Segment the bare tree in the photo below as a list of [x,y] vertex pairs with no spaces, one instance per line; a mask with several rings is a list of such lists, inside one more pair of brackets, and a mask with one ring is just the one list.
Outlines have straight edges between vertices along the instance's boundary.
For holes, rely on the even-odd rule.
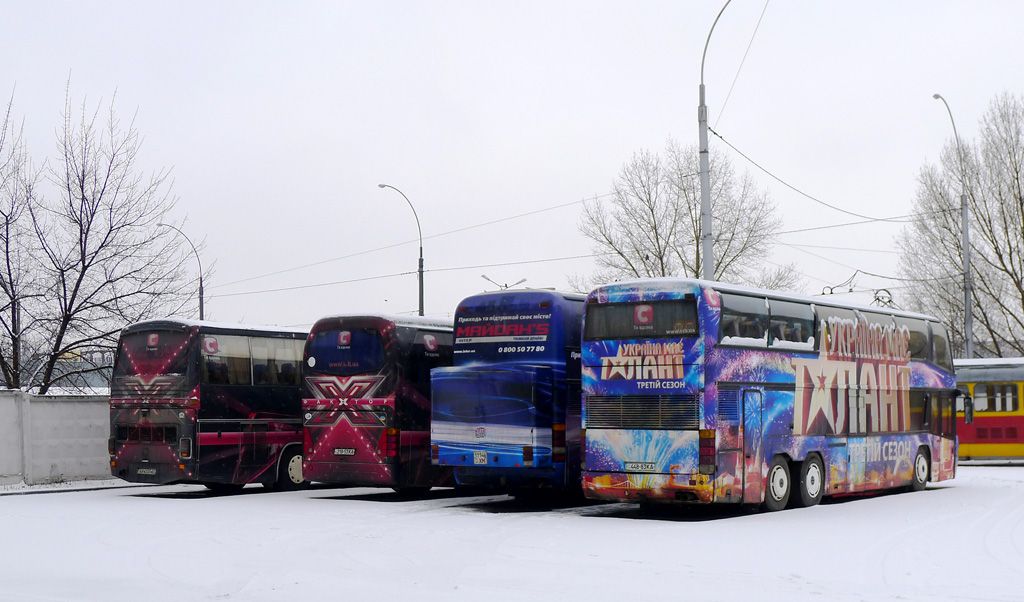
[[[613,198],[606,205],[599,201],[585,203],[580,231],[594,242],[599,270],[588,279],[575,278],[573,286],[582,290],[588,283],[608,282],[626,278],[676,276],[699,277],[702,260],[699,175],[697,147],[681,147],[670,139],[663,157],[644,151],[637,152],[623,167],[613,185]],[[727,157],[712,151],[710,165],[716,279],[775,289],[794,288],[799,282],[793,265],[765,268],[774,234],[782,224],[767,194],[758,190],[749,174],[737,178]]]
[[165,171],[143,176],[138,159],[141,140],[133,122],[122,129],[111,100],[104,126],[96,125],[100,109],[90,112],[84,101],[76,119],[73,115],[69,91],[66,97],[62,128],[58,134],[58,160],[51,163],[48,179],[56,191],[52,200],[29,208],[39,249],[37,271],[47,286],[37,317],[43,341],[38,383],[41,393],[104,367],[89,358],[109,356],[122,326],[143,319],[176,313],[193,298],[193,288],[186,285],[185,256],[181,252],[182,239],[169,229],[157,227],[175,205]]
[[913,222],[904,231],[899,243],[901,253],[900,268],[907,282],[906,305],[940,318],[951,333],[953,345],[962,353],[965,346],[962,266],[963,258],[960,192],[966,189],[969,208],[973,286],[972,312],[975,318],[974,342],[979,355],[1016,356],[1024,354],[1024,99],[1005,92],[993,100],[982,120],[978,141],[974,144],[961,141],[963,157],[959,155],[955,139],[945,146],[938,166],[925,165],[920,172]]
[[26,343],[34,329],[33,304],[41,295],[37,273],[32,269],[31,262],[38,247],[30,226],[30,209],[36,201],[36,189],[40,175],[32,169],[22,137],[23,130],[14,126],[11,119],[13,95],[0,122],[0,263],[0,367],[6,388],[20,388],[24,363],[24,352],[28,350]]

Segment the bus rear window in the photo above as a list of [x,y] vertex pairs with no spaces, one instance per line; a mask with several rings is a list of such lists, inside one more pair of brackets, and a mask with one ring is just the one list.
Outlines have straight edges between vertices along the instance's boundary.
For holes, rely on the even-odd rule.
[[659,338],[690,338],[698,336],[696,299],[690,298],[686,299],[619,304],[588,304],[586,311],[584,340]]
[[343,376],[378,371],[384,366],[384,347],[380,332],[374,329],[350,329],[348,330],[327,330],[314,333],[311,338],[307,362],[310,369],[318,373]]
[[188,333],[177,331],[152,331],[129,334],[121,338],[112,372],[111,393],[112,397],[121,397],[132,396],[140,392],[140,383],[151,383],[154,376],[171,376],[176,377],[160,386],[143,386],[147,394],[174,397],[183,395],[189,356]]

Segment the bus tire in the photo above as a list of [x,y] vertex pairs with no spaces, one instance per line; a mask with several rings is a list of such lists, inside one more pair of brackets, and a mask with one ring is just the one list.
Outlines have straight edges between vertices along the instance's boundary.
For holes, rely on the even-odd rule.
[[918,449],[914,459],[913,468],[913,474],[910,487],[911,491],[920,491],[924,489],[930,477],[930,459],[926,448],[922,446]]
[[822,461],[816,453],[811,453],[800,465],[800,476],[798,488],[799,495],[793,497],[794,504],[799,507],[810,507],[818,504],[822,500],[824,489],[824,469]]
[[282,491],[298,490],[309,484],[303,479],[302,468],[302,457],[300,449],[294,446],[285,450],[278,466],[278,473],[275,488]]
[[785,457],[780,455],[774,457],[768,470],[765,497],[765,506],[770,511],[778,511],[784,509],[788,504],[791,492],[791,478],[789,464]]

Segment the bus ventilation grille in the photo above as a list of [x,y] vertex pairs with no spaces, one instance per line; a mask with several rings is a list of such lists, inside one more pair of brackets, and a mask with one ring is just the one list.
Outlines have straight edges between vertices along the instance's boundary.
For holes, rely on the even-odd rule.
[[738,422],[740,418],[739,399],[739,390],[724,390],[720,389],[718,393],[718,418],[722,421]]
[[665,396],[637,395],[635,396],[588,396],[585,400],[585,420],[587,428],[646,429],[656,430],[691,430],[699,428],[699,405],[697,395],[671,395]]

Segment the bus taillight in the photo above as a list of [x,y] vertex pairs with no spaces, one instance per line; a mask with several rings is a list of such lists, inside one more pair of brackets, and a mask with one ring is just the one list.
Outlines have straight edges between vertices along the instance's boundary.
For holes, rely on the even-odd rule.
[[189,395],[188,402],[189,406],[198,408],[200,405],[200,398],[199,394],[200,390],[200,386],[197,384]]
[[523,446],[523,465],[526,467],[533,467],[534,450],[533,446]]
[[116,444],[115,441],[115,437],[109,437],[108,440],[108,454],[112,456],[115,454],[115,448]]
[[699,431],[699,470],[700,474],[714,474],[715,470],[715,431],[712,429],[703,429]]
[[179,441],[179,456],[184,459],[191,458],[192,454],[192,438],[180,438]]
[[439,464],[439,445],[435,445],[431,445],[431,460],[432,464]]
[[565,424],[552,424],[552,460],[555,462],[564,462],[566,459],[566,441]]
[[398,451],[400,436],[400,429],[391,427],[386,429],[381,439],[378,443],[378,453],[384,457],[394,457],[398,456]]

